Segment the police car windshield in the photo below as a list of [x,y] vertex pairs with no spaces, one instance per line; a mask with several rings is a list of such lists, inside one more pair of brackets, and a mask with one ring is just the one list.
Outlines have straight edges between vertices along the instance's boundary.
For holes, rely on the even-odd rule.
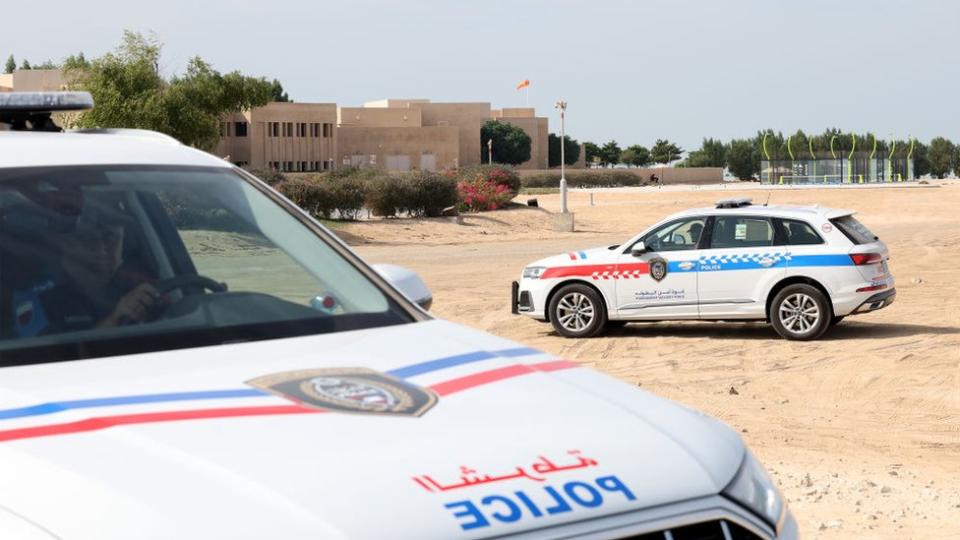
[[0,366],[104,356],[374,327],[412,321],[411,315],[376,286],[330,242],[240,174],[229,169],[141,166],[115,167],[56,167],[0,170]]

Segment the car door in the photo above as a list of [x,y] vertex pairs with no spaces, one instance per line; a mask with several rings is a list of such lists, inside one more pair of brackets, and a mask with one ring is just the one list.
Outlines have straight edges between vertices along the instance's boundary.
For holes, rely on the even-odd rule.
[[698,247],[707,219],[701,215],[671,221],[656,228],[638,241],[643,241],[646,251],[635,256],[631,251],[636,243],[629,245],[620,253],[615,270],[615,285],[618,316],[624,319],[648,320],[697,318],[698,289],[697,274]]
[[699,310],[701,318],[727,318],[742,319],[761,318],[765,316],[766,292],[785,275],[787,262],[786,246],[777,244],[773,221],[769,217],[752,215],[717,215],[711,221],[711,226],[699,257],[698,272]]

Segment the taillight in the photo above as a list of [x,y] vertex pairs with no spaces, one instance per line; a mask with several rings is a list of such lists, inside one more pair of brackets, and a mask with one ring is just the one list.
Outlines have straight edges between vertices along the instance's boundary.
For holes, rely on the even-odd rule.
[[850,257],[855,265],[863,265],[876,264],[882,262],[882,255],[878,253],[858,253],[856,254],[850,254]]

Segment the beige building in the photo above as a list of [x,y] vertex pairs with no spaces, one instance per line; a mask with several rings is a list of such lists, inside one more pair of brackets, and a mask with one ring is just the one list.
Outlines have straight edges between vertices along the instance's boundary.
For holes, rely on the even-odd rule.
[[28,70],[17,70],[8,74],[0,74],[0,92],[10,92],[15,90],[21,92],[44,91],[56,91],[63,90],[66,86],[62,71],[57,69],[32,69]]
[[289,103],[275,102],[246,112],[232,114],[221,126],[221,140],[214,153],[238,165],[258,169],[272,169],[291,172],[306,172],[336,169],[337,141],[336,133],[337,109],[336,104],[318,103]]

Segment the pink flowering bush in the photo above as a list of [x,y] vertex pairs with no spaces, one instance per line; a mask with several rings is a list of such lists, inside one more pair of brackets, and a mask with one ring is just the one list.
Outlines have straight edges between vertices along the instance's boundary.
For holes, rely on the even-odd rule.
[[499,183],[486,175],[478,173],[471,178],[463,179],[457,184],[460,200],[459,211],[487,211],[496,210],[505,206],[513,199],[514,194],[508,185]]

